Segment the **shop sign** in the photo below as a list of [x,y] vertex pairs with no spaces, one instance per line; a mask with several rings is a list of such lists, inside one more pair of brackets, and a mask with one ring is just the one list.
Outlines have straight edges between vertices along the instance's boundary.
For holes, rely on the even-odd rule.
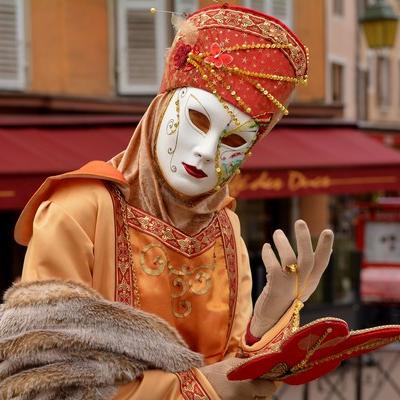
[[297,170],[279,171],[264,171],[260,172],[246,171],[236,176],[230,185],[230,192],[233,197],[244,198],[255,198],[288,197],[321,193],[349,193],[373,191],[379,190],[400,189],[400,171],[395,169],[391,170],[385,169],[370,169],[357,171],[337,170],[333,169],[331,170],[325,169],[320,171],[316,170],[304,171]]
[[398,203],[384,204],[373,204],[362,207],[357,226],[357,240],[358,246],[362,253],[362,267],[360,277],[360,289],[361,299],[365,302],[384,302],[388,303],[400,301],[400,293],[399,289],[400,283],[400,198]]

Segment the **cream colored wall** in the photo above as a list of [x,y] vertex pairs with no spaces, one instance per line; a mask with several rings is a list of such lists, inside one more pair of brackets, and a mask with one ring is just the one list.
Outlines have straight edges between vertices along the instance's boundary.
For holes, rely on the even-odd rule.
[[327,103],[331,103],[331,83],[330,64],[334,62],[344,65],[344,119],[349,120],[356,120],[357,117],[356,98],[357,89],[356,84],[357,28],[357,5],[356,0],[343,0],[344,12],[344,16],[338,16],[333,13],[333,0],[326,0],[326,21],[327,43],[327,61],[326,65],[327,71],[327,84],[326,99]]
[[[384,126],[387,124],[393,127],[400,128],[400,25],[397,31],[397,36],[394,49],[388,49],[372,50],[368,48],[364,35],[362,33],[360,47],[361,47],[360,66],[365,69],[369,69],[369,78],[370,80],[368,94],[369,105],[368,114],[368,122],[375,124],[380,124]],[[391,90],[391,102],[389,106],[383,108],[378,105],[377,98],[377,66],[376,59],[379,54],[386,55],[390,58],[391,62],[390,86]],[[392,6],[396,13],[400,16],[400,2],[396,0],[385,0]]]

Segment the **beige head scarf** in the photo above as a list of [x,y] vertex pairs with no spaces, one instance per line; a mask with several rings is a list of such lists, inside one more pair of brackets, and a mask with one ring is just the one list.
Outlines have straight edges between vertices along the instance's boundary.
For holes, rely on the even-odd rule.
[[152,102],[135,130],[128,146],[125,150],[110,160],[111,164],[121,172],[129,184],[129,188],[122,188],[125,199],[131,205],[159,218],[190,235],[196,234],[208,225],[216,212],[232,201],[228,194],[228,190],[226,186],[216,193],[194,198],[186,198],[174,192],[163,179],[157,167],[154,149],[160,123],[173,92],[158,95]]

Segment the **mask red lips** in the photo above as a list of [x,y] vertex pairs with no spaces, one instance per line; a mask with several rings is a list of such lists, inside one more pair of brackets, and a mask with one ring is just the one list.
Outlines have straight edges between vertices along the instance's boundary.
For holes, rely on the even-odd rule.
[[207,177],[208,175],[204,173],[205,172],[200,169],[196,168],[195,166],[189,165],[183,162],[182,163],[182,164],[188,174],[198,179]]

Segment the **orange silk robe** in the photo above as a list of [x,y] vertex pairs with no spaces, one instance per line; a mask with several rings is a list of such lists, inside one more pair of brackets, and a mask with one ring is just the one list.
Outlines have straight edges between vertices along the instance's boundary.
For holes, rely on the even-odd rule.
[[[177,329],[192,349],[203,354],[206,363],[217,362],[236,350],[251,315],[251,280],[246,249],[241,239],[238,217],[227,207],[218,212],[210,224],[198,234],[192,237],[126,203],[115,186],[79,170],[75,175],[65,175],[44,185],[28,205],[17,225],[16,236],[20,242],[29,242],[22,277],[23,281],[58,278],[78,281],[92,287],[109,300],[123,302],[160,316]],[[159,371],[147,371],[141,379],[121,387],[115,399],[119,400],[154,399],[220,399],[198,368],[182,373],[176,374]],[[109,173],[107,179],[118,183],[120,178],[109,179]]]

